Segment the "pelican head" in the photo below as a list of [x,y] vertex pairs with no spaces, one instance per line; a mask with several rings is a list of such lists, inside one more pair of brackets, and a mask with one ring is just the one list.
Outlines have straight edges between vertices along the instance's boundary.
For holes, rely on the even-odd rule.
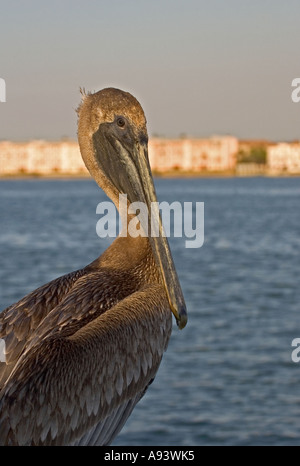
[[[129,203],[142,202],[146,204],[149,214],[154,205],[158,205],[148,157],[148,139],[145,115],[139,102],[129,93],[113,88],[108,88],[93,94],[84,94],[82,102],[78,109],[78,138],[82,157],[88,169],[95,180],[118,207],[119,194],[126,194]],[[153,237],[149,234],[149,240],[156,262],[161,274],[170,306],[179,327],[183,328],[187,321],[187,315],[185,303],[167,239],[162,233],[161,221],[157,210],[160,235]],[[150,225],[150,219],[148,215],[148,225]]]

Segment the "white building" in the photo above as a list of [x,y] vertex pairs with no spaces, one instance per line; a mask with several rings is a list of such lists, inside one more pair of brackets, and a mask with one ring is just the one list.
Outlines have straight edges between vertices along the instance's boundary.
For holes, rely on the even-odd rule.
[[269,173],[272,174],[286,173],[287,174],[300,174],[300,143],[281,143],[269,146],[267,150],[267,165]]

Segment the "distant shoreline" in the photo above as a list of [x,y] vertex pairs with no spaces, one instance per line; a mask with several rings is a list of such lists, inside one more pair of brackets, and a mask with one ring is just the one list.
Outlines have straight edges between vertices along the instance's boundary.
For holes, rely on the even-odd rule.
[[[300,177],[300,174],[280,173],[260,173],[240,174],[233,171],[219,172],[189,172],[176,170],[162,173],[153,171],[153,178],[163,178],[167,179],[186,178],[253,178],[257,177],[274,178],[296,178]],[[61,174],[57,173],[44,175],[31,173],[19,173],[21,174],[16,174],[0,176],[0,181],[11,180],[24,180],[28,179],[45,180],[71,180],[92,179],[88,173],[74,174]]]
[[[300,142],[290,143],[269,144],[265,141],[240,141],[236,138],[231,136],[203,139],[195,139],[191,138],[170,140],[159,138],[153,138],[149,140],[149,162],[155,177],[162,178],[190,178],[276,176],[282,177],[291,176],[300,176]],[[8,141],[0,141],[0,179],[25,178],[61,179],[66,178],[87,178],[89,175],[81,155],[78,144],[74,141],[49,142],[41,140],[33,140],[26,143],[15,143]]]

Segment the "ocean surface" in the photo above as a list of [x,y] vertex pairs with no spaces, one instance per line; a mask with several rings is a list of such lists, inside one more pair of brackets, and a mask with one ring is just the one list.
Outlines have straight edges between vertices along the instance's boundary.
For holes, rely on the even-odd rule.
[[[300,178],[208,178],[204,179],[155,179],[159,201],[205,202],[205,242],[199,250],[185,248],[185,238],[169,238],[189,313],[188,326],[180,332],[175,325],[169,346],[155,380],[115,441],[114,445],[185,446],[212,445],[300,445],[300,364],[292,361],[292,340],[300,336]],[[3,309],[40,285],[56,277],[84,266],[98,256],[108,245],[111,240],[98,238],[95,225],[99,219],[96,209],[98,203],[107,199],[92,180],[51,180],[29,179],[25,180],[1,180],[0,185],[0,259],[0,309]]]

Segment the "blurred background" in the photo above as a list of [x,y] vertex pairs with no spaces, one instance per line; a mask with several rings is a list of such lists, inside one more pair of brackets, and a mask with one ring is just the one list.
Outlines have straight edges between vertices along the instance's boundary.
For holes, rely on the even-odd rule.
[[50,3],[37,0],[0,2],[1,10],[0,45],[1,49],[0,77],[5,79],[7,87],[7,103],[0,106],[0,138],[21,140],[33,138],[57,139],[63,136],[76,137],[76,115],[74,111],[80,101],[79,86],[93,92],[107,86],[119,87],[135,94],[146,110],[149,124],[149,133],[175,137],[182,133],[199,137],[229,133],[241,138],[256,138],[283,140],[298,138],[299,107],[291,102],[291,83],[299,74],[298,54],[300,6],[298,0],[289,0],[288,4],[278,0],[234,0],[205,2],[201,0],[166,0],[151,2],[144,0],[88,0],[54,0]]

